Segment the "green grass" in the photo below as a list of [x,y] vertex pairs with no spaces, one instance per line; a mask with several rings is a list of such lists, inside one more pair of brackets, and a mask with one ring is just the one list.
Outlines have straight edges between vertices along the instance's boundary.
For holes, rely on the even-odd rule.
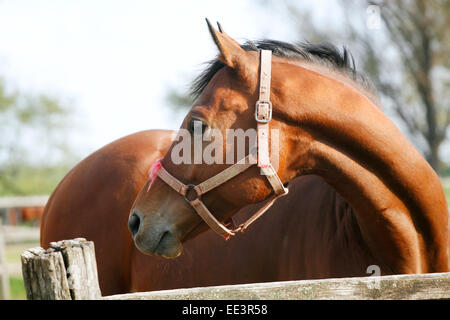
[[449,197],[450,199],[450,185],[445,186],[444,184],[444,191],[448,201]]
[[445,188],[444,191],[446,196],[447,202],[447,204],[450,208],[450,188]]
[[448,206],[450,206],[450,181],[447,177],[446,179],[442,179],[442,183],[445,195],[446,195],[447,201]]
[[26,300],[26,293],[22,276],[16,275],[18,276],[10,276],[9,280],[10,284],[10,299],[13,300]]
[[[23,252],[29,248],[39,246],[39,242],[27,242],[29,243],[11,244],[6,245],[5,256],[7,264],[21,265],[21,259],[20,257]],[[21,273],[17,273],[13,274],[10,274],[9,280],[10,288],[10,300],[26,300],[26,293],[23,279]]]
[[9,263],[15,263],[20,264],[21,262],[20,255],[26,250],[33,247],[37,247],[40,246],[39,242],[33,242],[35,241],[31,242],[27,242],[18,244],[10,244],[6,245],[5,255],[6,257],[6,262]]

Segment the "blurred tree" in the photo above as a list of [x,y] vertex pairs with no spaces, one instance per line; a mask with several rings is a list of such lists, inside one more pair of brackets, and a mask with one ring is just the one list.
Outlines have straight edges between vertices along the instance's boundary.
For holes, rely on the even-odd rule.
[[36,95],[26,94],[16,91],[8,91],[4,79],[0,79],[0,194],[14,194],[49,193],[68,168],[69,162],[75,158],[65,143],[66,139],[65,132],[69,125],[68,121],[71,109],[64,105],[57,99],[44,94]]
[[173,87],[172,87],[167,90],[167,92],[165,98],[169,105],[170,106],[176,111],[187,111],[191,106],[193,102],[188,93],[186,92],[182,92],[177,89]]

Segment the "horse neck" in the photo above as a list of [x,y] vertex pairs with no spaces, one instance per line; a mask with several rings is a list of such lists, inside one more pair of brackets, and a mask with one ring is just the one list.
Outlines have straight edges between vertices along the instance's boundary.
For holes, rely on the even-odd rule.
[[387,117],[361,93],[345,84],[308,70],[303,69],[301,73],[297,72],[297,79],[288,83],[296,83],[297,88],[290,88],[294,94],[288,98],[284,96],[281,100],[289,102],[278,115],[286,120],[291,129],[287,136],[295,147],[286,152],[295,163],[288,163],[286,168],[293,168],[292,172],[285,171],[287,176],[296,176],[309,173],[321,176],[353,207],[362,234],[369,249],[388,273],[405,272],[425,272],[440,270],[448,271],[447,240],[447,225],[448,217],[446,201],[439,179],[430,166]]

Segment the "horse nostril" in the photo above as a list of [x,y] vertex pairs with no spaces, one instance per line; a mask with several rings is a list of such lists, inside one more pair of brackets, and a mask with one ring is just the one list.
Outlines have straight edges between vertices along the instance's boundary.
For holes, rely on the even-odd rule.
[[133,237],[134,237],[139,230],[140,224],[140,219],[139,215],[134,212],[133,212],[129,219],[128,224],[128,226],[129,230]]

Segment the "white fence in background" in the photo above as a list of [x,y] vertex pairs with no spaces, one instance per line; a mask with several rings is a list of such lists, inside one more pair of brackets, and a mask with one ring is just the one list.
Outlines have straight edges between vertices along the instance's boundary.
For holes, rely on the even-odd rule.
[[[8,211],[12,209],[18,209],[30,207],[44,207],[49,199],[49,195],[36,195],[34,196],[18,196],[0,197],[0,300],[9,299],[10,290],[9,285],[9,278],[8,265],[6,261],[5,246],[6,243],[23,243],[21,242],[39,241],[39,229],[35,227],[36,228],[3,225],[3,223],[8,223],[9,219]],[[17,216],[19,211],[15,211]]]
[[36,207],[45,206],[49,198],[49,195],[35,195],[33,196],[18,196],[4,197],[0,197],[0,209],[18,208],[29,207]]

